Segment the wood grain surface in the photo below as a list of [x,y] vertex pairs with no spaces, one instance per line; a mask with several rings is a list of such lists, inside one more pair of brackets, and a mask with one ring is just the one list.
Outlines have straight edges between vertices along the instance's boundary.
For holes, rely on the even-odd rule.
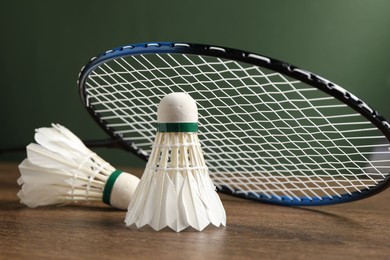
[[[19,175],[16,163],[0,163],[0,259],[32,259],[43,258],[76,259],[356,259],[360,258],[377,259],[390,259],[390,242],[389,213],[390,189],[378,195],[358,202],[331,206],[298,208],[274,206],[220,194],[227,213],[227,226],[222,228],[209,227],[201,232],[192,230],[176,233],[168,229],[157,232],[149,228],[125,227],[124,220],[126,212],[113,209],[101,203],[30,209],[20,204],[16,195],[18,188],[16,181]],[[141,170],[135,170],[134,173],[140,174]]]

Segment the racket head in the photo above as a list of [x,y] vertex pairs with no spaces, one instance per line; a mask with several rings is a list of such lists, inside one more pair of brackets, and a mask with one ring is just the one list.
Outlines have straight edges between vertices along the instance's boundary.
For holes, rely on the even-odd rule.
[[[347,202],[374,195],[389,186],[389,175],[390,167],[387,161],[380,167],[370,161],[371,150],[378,146],[385,147],[383,155],[387,155],[390,137],[390,124],[371,107],[351,93],[327,79],[287,63],[254,53],[218,46],[187,43],[158,42],[127,45],[110,50],[92,59],[80,72],[78,86],[83,103],[96,122],[126,150],[147,161],[155,133],[156,108],[160,99],[169,93],[181,91],[191,94],[198,103],[200,118],[199,134],[211,176],[219,191],[250,199],[282,205],[323,205]],[[337,114],[338,109],[343,110],[341,116]],[[367,134],[369,142],[364,142]]]

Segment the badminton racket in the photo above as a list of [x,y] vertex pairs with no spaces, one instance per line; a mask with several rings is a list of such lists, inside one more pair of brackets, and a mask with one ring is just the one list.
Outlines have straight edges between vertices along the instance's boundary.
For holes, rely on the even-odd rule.
[[[156,111],[160,99],[170,92],[187,92],[197,101],[199,112],[199,135],[211,177],[219,191],[245,198],[283,205],[325,205],[353,201],[376,194],[389,186],[390,163],[385,157],[389,154],[390,124],[373,109],[360,99],[340,86],[320,76],[287,63],[254,53],[224,47],[187,43],[160,42],[128,45],[110,50],[92,59],[80,72],[78,86],[83,103],[96,122],[125,149],[132,152],[144,160],[148,160],[155,133]],[[380,159],[373,161],[368,158],[375,156]]]

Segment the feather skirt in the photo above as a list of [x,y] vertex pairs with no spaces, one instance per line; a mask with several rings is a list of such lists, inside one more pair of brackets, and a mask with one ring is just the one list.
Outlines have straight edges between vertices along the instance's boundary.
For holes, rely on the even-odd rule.
[[151,156],[141,179],[140,183],[135,192],[133,199],[130,203],[126,217],[125,222],[127,226],[134,224],[138,227],[148,225],[156,230],[160,230],[168,226],[177,232],[181,231],[188,227],[191,227],[200,231],[210,224],[215,226],[226,225],[226,214],[221,201],[209,176],[200,145],[197,133],[162,133],[158,132],[152,149]]

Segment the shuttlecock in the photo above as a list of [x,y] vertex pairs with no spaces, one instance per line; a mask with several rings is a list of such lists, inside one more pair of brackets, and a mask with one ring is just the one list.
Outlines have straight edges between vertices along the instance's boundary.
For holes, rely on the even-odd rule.
[[157,132],[150,157],[140,182],[129,205],[125,221],[127,226],[134,224],[138,227],[149,225],[156,230],[160,230],[167,226],[178,232],[188,227],[201,231],[211,223],[217,227],[226,224],[226,214],[220,199],[210,178],[208,172],[200,145],[197,132],[198,128],[198,120],[197,107],[194,99],[185,93],[173,93],[164,97],[158,106],[157,119]]
[[33,208],[41,206],[60,204],[64,204],[76,201],[101,201],[120,209],[127,209],[128,205],[139,182],[139,178],[130,174],[117,170],[85,146],[82,141],[69,130],[61,125],[53,124],[51,128],[40,128],[36,130],[35,139],[38,144],[32,143],[27,146],[27,157],[19,166],[21,175],[17,181],[21,188],[17,195],[21,199],[21,203]]

